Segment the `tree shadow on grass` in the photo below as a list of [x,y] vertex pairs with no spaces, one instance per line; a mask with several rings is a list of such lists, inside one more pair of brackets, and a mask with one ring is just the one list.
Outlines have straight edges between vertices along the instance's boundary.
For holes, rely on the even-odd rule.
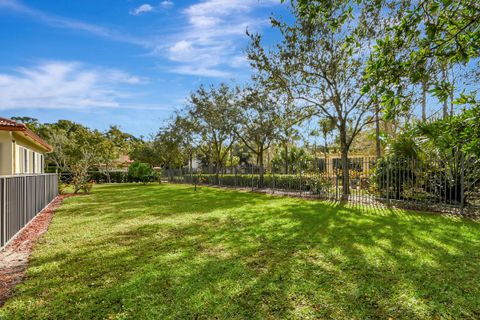
[[166,217],[177,215],[193,213],[198,214],[211,212],[215,210],[226,210],[243,206],[247,204],[253,205],[257,202],[262,201],[261,195],[255,195],[243,192],[227,191],[209,188],[199,188],[195,192],[192,186],[177,186],[173,189],[168,185],[144,185],[133,184],[124,189],[121,185],[104,185],[100,190],[89,195],[89,199],[83,202],[76,202],[76,208],[68,208],[69,214],[98,217],[100,215],[104,222],[117,224],[124,219],[130,219],[148,215]]
[[[194,193],[189,187],[169,186],[136,187],[132,186],[107,186],[83,200],[70,199],[60,211],[49,233],[34,256],[26,283],[19,287],[13,300],[6,305],[5,314],[42,318],[205,318],[236,319],[255,318],[401,318],[410,319],[440,316],[447,318],[475,318],[479,316],[477,305],[480,295],[477,288],[480,232],[479,225],[465,220],[386,209],[369,209],[310,201],[204,188]],[[87,224],[83,233],[74,231],[83,223]]]

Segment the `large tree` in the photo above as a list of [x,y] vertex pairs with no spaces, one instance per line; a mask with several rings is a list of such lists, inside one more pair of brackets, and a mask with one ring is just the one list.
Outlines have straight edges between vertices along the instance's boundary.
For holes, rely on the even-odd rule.
[[[381,2],[400,5],[403,10],[396,10],[401,15],[392,20],[385,35],[377,40],[367,70],[367,77],[377,84],[376,90],[382,97],[382,104],[387,108],[387,115],[391,115],[406,108],[410,107],[405,89],[412,85],[419,85],[422,89],[422,118],[426,120],[426,100],[427,92],[432,92],[435,97],[443,102],[442,113],[444,117],[451,113],[448,109],[448,99],[453,110],[454,97],[461,98],[456,101],[462,104],[474,103],[477,98],[474,90],[478,88],[478,79],[468,77],[473,74],[458,69],[463,67],[472,68],[478,68],[480,52],[480,3],[476,0],[449,1],[441,0],[417,1],[388,1]],[[309,7],[308,1],[300,0],[305,7]],[[462,91],[473,86],[474,91],[469,92]],[[448,73],[457,73],[453,77]]]
[[241,99],[238,102],[238,110],[236,120],[236,125],[233,127],[236,134],[243,143],[256,157],[256,163],[259,168],[259,180],[260,186],[263,186],[265,166],[264,165],[264,153],[271,145],[273,141],[279,138],[279,134],[282,127],[282,122],[285,118],[285,113],[279,97],[262,86],[257,84],[257,86],[248,87],[243,90]]
[[[360,90],[365,84],[364,76],[368,59],[369,47],[384,22],[380,16],[381,7],[374,10],[369,6],[357,6],[355,13],[351,4],[340,1],[328,2],[316,2],[312,5],[301,7],[294,1],[292,5],[295,21],[291,24],[272,18],[272,25],[280,31],[282,41],[272,48],[267,49],[263,46],[261,36],[257,34],[250,35],[252,44],[247,52],[252,65],[266,80],[265,85],[275,90],[280,90],[301,107],[313,111],[320,116],[333,120],[339,133],[342,169],[342,182],[343,198],[347,199],[349,194],[348,155],[351,144],[363,128],[374,121],[375,101],[365,90]],[[317,14],[320,10],[324,14]]]
[[225,84],[222,84],[218,87],[212,86],[208,89],[202,86],[195,92],[191,94],[189,102],[188,111],[190,116],[194,121],[196,130],[201,137],[204,143],[200,148],[215,166],[215,174],[218,176],[235,141],[234,136],[233,128],[235,116],[235,98],[237,90],[231,88]]

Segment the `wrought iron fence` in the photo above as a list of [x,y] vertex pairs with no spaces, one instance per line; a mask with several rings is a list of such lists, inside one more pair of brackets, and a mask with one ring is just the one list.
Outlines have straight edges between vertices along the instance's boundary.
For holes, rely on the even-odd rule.
[[179,169],[167,169],[163,171],[164,178],[172,182],[199,185],[211,185],[247,189],[252,191],[283,195],[336,201],[345,199],[354,203],[393,205],[413,209],[450,212],[465,215],[480,215],[480,162],[478,158],[468,157],[458,152],[449,157],[434,157],[427,159],[396,157],[388,157],[376,160],[372,157],[358,157],[349,159],[348,175],[349,179],[346,189],[342,187],[343,168],[339,159],[319,159],[287,164],[272,164],[263,168],[256,166],[242,166],[222,167],[217,173],[214,165],[198,169],[183,168]]
[[0,248],[4,246],[45,207],[58,195],[58,179],[56,174],[39,174],[37,175],[28,175],[0,176]]

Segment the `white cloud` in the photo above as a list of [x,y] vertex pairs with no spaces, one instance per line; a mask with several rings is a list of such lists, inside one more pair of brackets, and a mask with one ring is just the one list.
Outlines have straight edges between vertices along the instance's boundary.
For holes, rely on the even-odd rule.
[[235,68],[244,67],[249,65],[249,62],[246,56],[240,55],[233,57],[232,58],[230,62],[230,65]]
[[166,1],[162,1],[158,6],[151,6],[153,5],[147,3],[143,4],[136,8],[130,11],[130,14],[136,16],[146,13],[151,12],[158,11],[158,9],[168,9],[172,8],[175,4],[171,1],[167,0]]
[[230,72],[212,68],[199,67],[184,65],[169,70],[175,73],[186,75],[191,75],[207,77],[213,77],[226,78],[232,75],[231,74]]
[[175,4],[171,1],[167,0],[160,2],[160,7],[164,8],[165,9],[169,9],[173,7],[174,5]]
[[77,20],[50,14],[27,6],[15,0],[0,0],[0,7],[9,10],[29,16],[38,21],[55,28],[69,29],[70,30],[84,32],[108,39],[110,40],[124,42],[144,47],[150,47],[150,43],[144,39],[131,36],[124,32],[84,22]]
[[230,76],[235,69],[248,67],[244,56],[239,56],[239,52],[246,44],[245,32],[247,28],[254,29],[260,27],[266,21],[255,17],[254,11],[259,8],[277,3],[277,0],[205,0],[199,3],[192,5],[184,9],[183,13],[188,22],[187,26],[180,32],[174,35],[170,40],[166,52],[163,47],[154,49],[153,53],[165,53],[169,60],[179,64],[170,71],[181,74],[205,76],[210,77],[223,77]]
[[154,9],[151,5],[146,3],[141,5],[135,9],[131,10],[130,13],[132,15],[138,15],[149,12],[153,11]]
[[[248,66],[244,58],[239,53],[247,44],[245,33],[247,28],[255,30],[267,23],[265,15],[261,19],[256,16],[257,10],[279,3],[278,0],[204,0],[196,4],[191,5],[180,12],[186,20],[186,25],[178,29],[173,29],[164,37],[149,35],[141,37],[135,37],[121,31],[43,12],[27,6],[16,0],[0,0],[0,7],[30,16],[38,21],[54,27],[84,32],[113,41],[125,42],[148,49],[151,55],[166,57],[170,63],[175,63],[174,67],[167,67],[171,72],[190,75],[202,75],[210,77],[224,77],[235,72],[239,72]],[[133,10],[130,14],[139,15],[146,12],[171,8],[174,4],[169,0],[164,0],[155,6],[145,3]]]
[[124,98],[129,98],[128,87],[144,82],[141,78],[129,74],[120,70],[95,67],[89,67],[77,62],[69,62],[58,61],[42,63],[33,67],[28,67],[17,68],[14,73],[0,74],[0,109],[43,108],[79,108],[102,107],[120,107]]
[[169,49],[172,54],[177,55],[184,55],[189,53],[190,51],[191,53],[192,47],[191,42],[185,40],[181,40],[172,45]]

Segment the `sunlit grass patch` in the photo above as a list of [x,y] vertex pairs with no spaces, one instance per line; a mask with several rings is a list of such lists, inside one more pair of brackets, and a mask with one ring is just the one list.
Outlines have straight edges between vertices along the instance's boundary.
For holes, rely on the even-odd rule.
[[246,319],[389,318],[402,319],[461,318],[480,318],[480,300],[478,267],[480,263],[480,223],[436,215],[378,208],[356,207],[202,187],[196,193],[190,185],[98,185],[91,195],[67,199],[57,213],[48,232],[35,248],[25,282],[17,287],[15,294],[0,311],[0,318],[130,319],[192,319],[197,318]]

